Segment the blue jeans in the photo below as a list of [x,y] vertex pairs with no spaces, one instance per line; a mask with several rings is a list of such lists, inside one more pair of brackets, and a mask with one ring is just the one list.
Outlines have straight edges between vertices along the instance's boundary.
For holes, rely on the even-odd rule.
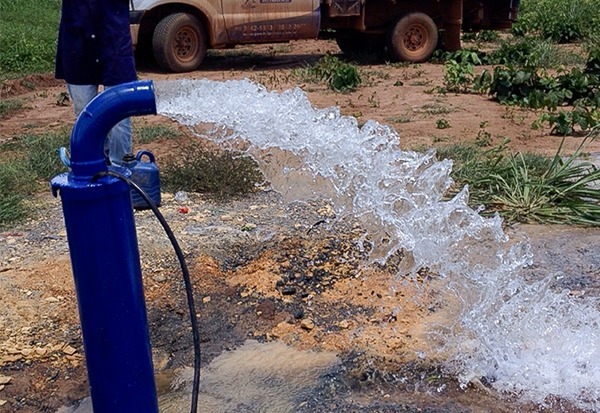
[[[132,153],[132,130],[130,118],[126,118],[115,125],[109,133],[105,145],[105,152],[112,163],[121,164],[124,155]],[[67,84],[68,91],[73,103],[75,114],[78,115],[84,108],[99,92],[99,85],[79,85]],[[111,87],[105,87],[106,90]]]

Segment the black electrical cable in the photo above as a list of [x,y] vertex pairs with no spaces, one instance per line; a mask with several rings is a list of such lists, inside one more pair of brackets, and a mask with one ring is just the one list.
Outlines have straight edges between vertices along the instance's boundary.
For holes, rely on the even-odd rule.
[[200,337],[194,301],[192,285],[188,268],[182,251],[173,233],[165,219],[149,196],[134,182],[125,176],[112,170],[99,173],[95,178],[99,176],[108,175],[115,177],[124,181],[138,193],[148,204],[163,227],[177,255],[182,271],[186,292],[192,330],[194,353],[194,371],[192,391],[191,409],[191,413],[197,413],[200,378]]

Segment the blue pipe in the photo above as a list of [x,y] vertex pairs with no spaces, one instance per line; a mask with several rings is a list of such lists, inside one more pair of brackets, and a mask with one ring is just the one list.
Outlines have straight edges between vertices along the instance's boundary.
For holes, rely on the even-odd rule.
[[113,125],[128,117],[157,113],[152,81],[139,81],[114,87],[100,94],[86,106],[75,123],[71,138],[71,171],[57,176],[51,181],[54,196],[60,193],[66,227],[79,310],[91,397],[94,413],[158,413],[158,407],[138,247],[129,185],[121,180],[101,173],[116,168],[122,173],[127,173],[125,169],[105,165],[104,142]]
[[80,114],[74,126],[71,137],[71,157],[70,164],[74,177],[88,179],[100,172],[107,170],[106,161],[104,153],[104,143],[109,132],[118,122],[128,117],[152,114],[156,114],[156,108],[154,90],[152,81],[138,81],[120,85],[106,90],[91,101]]

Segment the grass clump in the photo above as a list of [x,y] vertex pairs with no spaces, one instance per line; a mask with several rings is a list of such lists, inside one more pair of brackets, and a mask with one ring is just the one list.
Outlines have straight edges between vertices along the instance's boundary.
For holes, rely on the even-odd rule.
[[183,190],[189,192],[209,193],[219,198],[252,192],[259,185],[265,181],[255,160],[249,156],[236,152],[204,147],[201,142],[194,141],[178,155],[166,158],[165,165],[162,169],[161,180],[165,189],[172,192]]
[[0,228],[10,225],[28,216],[31,211],[27,208],[27,199],[41,190],[48,190],[48,182],[56,175],[66,170],[60,161],[58,155],[58,148],[68,145],[69,134],[66,130],[53,133],[48,133],[40,135],[26,135],[20,136],[0,145],[0,150],[4,155],[0,161],[0,206]]
[[344,62],[332,55],[326,55],[313,65],[304,68],[296,72],[296,76],[302,79],[313,82],[326,82],[329,88],[337,92],[350,92],[356,90],[362,81],[357,67],[352,64]]
[[521,153],[512,154],[507,151],[506,142],[498,147],[484,151],[474,145],[455,145],[440,149],[437,154],[442,158],[450,158],[456,161],[452,176],[456,183],[453,194],[465,185],[469,185],[470,203],[475,206],[486,205],[485,214],[500,213],[507,222],[533,222],[543,224],[568,224],[592,226],[600,226],[600,192],[594,185],[600,184],[600,170],[591,164],[580,159],[583,149],[588,142],[597,137],[600,130],[596,130],[585,138],[576,152],[568,157],[562,157],[562,143],[553,158]]
[[0,101],[0,119],[6,118],[23,108],[23,102],[18,99],[9,99]]

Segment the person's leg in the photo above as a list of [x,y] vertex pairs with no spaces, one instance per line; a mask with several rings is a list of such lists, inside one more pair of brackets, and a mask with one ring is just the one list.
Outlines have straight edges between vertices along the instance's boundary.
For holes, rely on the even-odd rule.
[[67,83],[67,88],[72,101],[75,114],[78,115],[83,109],[98,93],[98,85],[75,85]]
[[[123,157],[127,154],[132,154],[132,126],[130,118],[126,118],[115,125],[108,134],[108,153],[111,163],[121,164]],[[105,87],[105,89],[109,89],[111,87]]]
[[121,164],[123,157],[127,154],[132,154],[132,131],[131,120],[130,118],[126,118],[115,125],[108,134],[108,151],[109,157],[112,163]]

